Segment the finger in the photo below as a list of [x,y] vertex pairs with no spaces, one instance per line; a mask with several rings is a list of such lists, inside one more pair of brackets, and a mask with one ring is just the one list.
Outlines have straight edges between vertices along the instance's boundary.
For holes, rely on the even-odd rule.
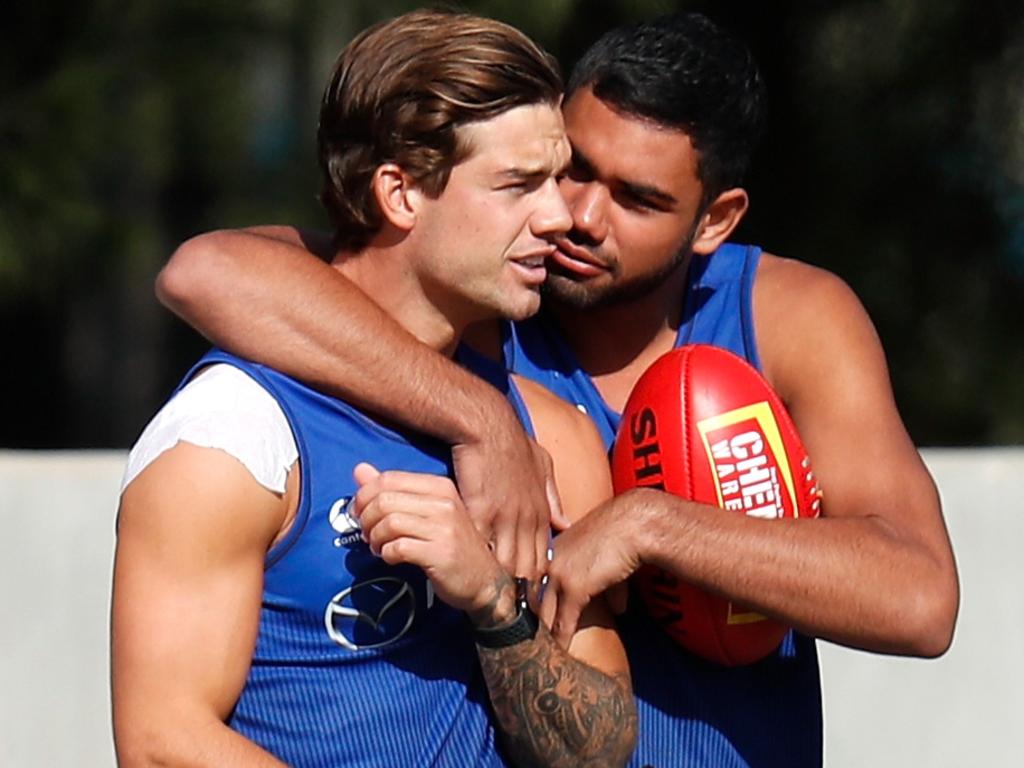
[[381,473],[372,465],[366,462],[361,462],[353,468],[353,477],[358,486],[361,488],[380,476]]
[[553,475],[549,474],[546,479],[545,488],[547,500],[550,511],[550,525],[557,531],[563,531],[569,527],[571,523],[562,508],[560,497]]
[[558,591],[557,584],[553,582],[549,582],[544,592],[537,614],[539,619],[547,626],[549,630],[553,630],[553,625],[557,611],[558,603]]
[[545,521],[538,519],[538,514],[524,513],[518,517],[517,544],[515,570],[512,575],[525,577],[531,585],[538,583],[545,564],[543,559],[543,553],[548,536],[548,527]]
[[440,496],[456,499],[459,495],[452,480],[445,475],[438,475],[427,472],[408,472],[392,469],[381,472],[372,465],[361,461],[352,471],[352,475],[360,487],[364,487],[376,480],[383,490],[403,490],[410,493]]
[[571,595],[561,594],[560,599],[552,632],[559,644],[567,649],[576,630],[582,607]]
[[364,538],[374,554],[379,555],[386,544],[401,538],[415,539],[426,542],[434,541],[437,536],[436,526],[432,520],[418,515],[399,512],[384,516],[371,527],[363,531]]
[[494,555],[503,569],[514,576],[517,566],[517,540],[518,532],[515,526],[503,515],[500,519],[496,520],[492,530],[491,540],[493,544]]
[[553,542],[549,532],[546,538],[546,545],[538,557],[537,566],[538,575],[536,581],[530,581],[528,597],[531,607],[538,607],[542,596],[549,583],[548,571],[553,555]]
[[453,501],[447,498],[400,491],[381,490],[364,502],[360,500],[354,513],[364,532],[370,530],[388,515],[399,514],[408,514],[435,520],[449,520],[456,511]]
[[477,529],[485,539],[490,539],[491,524],[496,512],[496,498],[501,498],[500,493],[491,482],[483,485],[480,481],[480,470],[475,471],[475,465],[471,460],[474,454],[465,446],[454,446],[452,452],[457,489],[467,509],[469,515]]
[[459,498],[457,488],[448,476],[421,472],[412,472],[397,470],[388,470],[381,473],[379,479],[382,488],[387,490],[434,495],[452,498]]
[[349,512],[355,519],[359,520],[366,506],[371,503],[380,491],[379,480],[381,474],[372,464],[361,462],[353,468],[353,478],[357,485],[357,492],[352,498],[349,507]]
[[434,548],[431,543],[417,539],[405,537],[399,537],[382,545],[379,555],[385,562],[391,565],[395,565],[403,563],[415,565],[425,569],[429,568],[434,564],[432,555]]
[[546,574],[548,565],[547,554],[550,536],[550,528],[546,526],[537,530],[535,535],[530,543],[533,547],[532,552],[532,571],[528,578],[532,587],[539,588],[541,581]]
[[625,613],[628,605],[628,583],[624,581],[611,586],[606,592],[606,598],[609,608],[613,614],[618,615]]

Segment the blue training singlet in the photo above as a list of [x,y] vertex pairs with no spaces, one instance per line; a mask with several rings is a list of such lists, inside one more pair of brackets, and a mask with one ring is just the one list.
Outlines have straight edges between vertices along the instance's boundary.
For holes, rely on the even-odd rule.
[[[629,611],[619,620],[619,629],[629,657],[639,716],[639,741],[630,766],[733,768],[760,767],[799,768],[822,765],[822,722],[820,684],[814,640],[791,631],[775,654],[755,664],[730,668],[704,661],[679,648],[647,615],[637,599],[631,599]],[[687,293],[676,344],[705,343],[729,349],[760,369],[751,316],[751,294],[760,248],[726,244],[709,257],[695,257],[690,264]],[[541,315],[505,328],[503,351],[508,369],[539,382],[591,416],[610,449],[620,418],[605,402],[549,318]]]
[[[203,366],[222,362],[238,367],[268,391],[283,409],[298,447],[302,490],[296,517],[285,537],[271,548],[265,560],[263,601],[254,656],[245,685],[228,725],[291,765],[330,768],[341,766],[435,766],[455,768],[505,766],[498,750],[488,696],[470,628],[464,614],[436,599],[422,570],[412,565],[391,566],[372,554],[345,508],[357,489],[351,474],[356,463],[367,460],[381,470],[396,469],[451,475],[450,447],[429,437],[392,431],[345,403],[319,393],[275,371],[215,350],[202,358],[185,380]],[[503,370],[503,388],[529,430],[529,419],[516,389]]]

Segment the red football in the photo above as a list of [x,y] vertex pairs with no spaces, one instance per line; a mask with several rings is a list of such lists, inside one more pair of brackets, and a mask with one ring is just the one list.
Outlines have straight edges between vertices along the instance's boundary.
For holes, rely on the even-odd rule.
[[[821,494],[810,468],[810,461],[786,408],[762,376],[743,359],[724,349],[706,345],[690,345],[675,349],[657,360],[638,380],[624,410],[612,457],[613,480],[616,494],[638,487],[656,488],[698,502],[757,518],[818,517]],[[676,642],[693,653],[725,665],[747,664],[767,656],[778,646],[788,629],[782,624],[683,581],[655,567],[643,566],[633,577],[634,586],[650,613]]]

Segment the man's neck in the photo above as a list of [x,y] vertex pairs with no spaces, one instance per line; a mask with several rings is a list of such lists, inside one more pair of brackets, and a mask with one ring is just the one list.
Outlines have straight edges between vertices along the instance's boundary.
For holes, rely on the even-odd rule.
[[409,267],[409,262],[392,248],[377,248],[371,245],[357,253],[340,252],[332,262],[332,266],[340,271],[409,333],[428,346],[448,356],[453,355],[466,323],[455,320],[443,311],[431,297],[428,291]]
[[548,299],[547,309],[555,319],[566,341],[584,371],[590,375],[601,394],[612,408],[621,411],[636,380],[656,359],[674,347],[682,314],[685,292],[687,265],[683,264],[655,290],[639,298],[609,306],[582,310],[572,309]]

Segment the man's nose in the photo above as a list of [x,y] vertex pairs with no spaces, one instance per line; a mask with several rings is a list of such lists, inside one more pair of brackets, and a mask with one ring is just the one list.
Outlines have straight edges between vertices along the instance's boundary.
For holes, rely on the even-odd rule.
[[607,211],[608,199],[607,191],[598,184],[589,183],[577,185],[577,189],[569,190],[567,197],[573,221],[573,229],[590,242],[599,243],[604,241],[608,233]]
[[533,219],[531,228],[535,236],[548,237],[566,234],[573,227],[573,218],[555,180],[551,179],[545,182],[542,192],[542,200]]

